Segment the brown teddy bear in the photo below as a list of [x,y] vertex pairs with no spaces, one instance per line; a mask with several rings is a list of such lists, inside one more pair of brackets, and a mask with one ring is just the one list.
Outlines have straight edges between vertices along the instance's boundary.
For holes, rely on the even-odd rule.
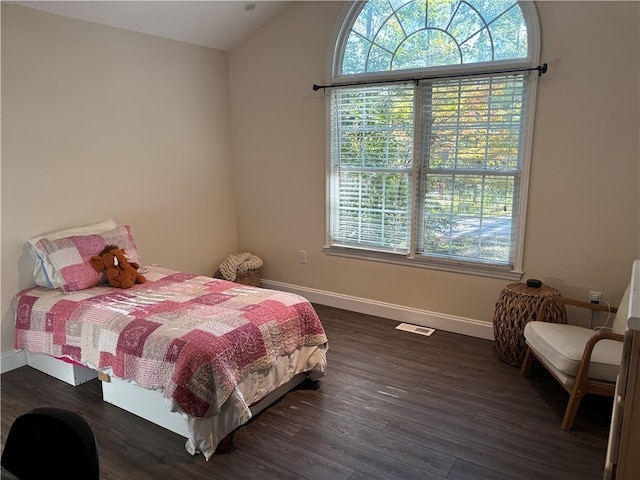
[[92,256],[90,260],[92,266],[97,272],[101,272],[106,269],[108,281],[112,287],[121,288],[131,288],[135,283],[143,284],[147,279],[137,271],[141,266],[137,263],[128,261],[124,250],[115,245],[108,245],[96,256]]

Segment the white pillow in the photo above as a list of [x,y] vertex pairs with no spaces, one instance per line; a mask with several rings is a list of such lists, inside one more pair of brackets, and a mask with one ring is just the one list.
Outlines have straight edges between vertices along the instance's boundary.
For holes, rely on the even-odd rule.
[[28,249],[35,262],[34,269],[34,279],[37,285],[54,289],[63,287],[64,280],[58,270],[54,265],[46,251],[41,250],[36,247],[37,242],[44,238],[51,240],[72,236],[99,234],[113,229],[117,227],[116,222],[111,218],[100,222],[84,226],[53,232],[46,234],[33,237],[27,240]]

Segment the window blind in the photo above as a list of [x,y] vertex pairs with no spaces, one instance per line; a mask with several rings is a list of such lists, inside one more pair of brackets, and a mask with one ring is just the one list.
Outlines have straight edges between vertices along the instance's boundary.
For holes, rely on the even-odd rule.
[[422,197],[415,200],[416,204],[423,206],[423,214],[417,227],[416,252],[423,254],[429,254],[503,264],[512,264],[511,255],[517,221],[518,191],[525,110],[525,95],[527,75],[517,75],[427,82],[421,84],[422,111],[420,176],[422,183],[419,187]]
[[331,131],[332,139],[331,170],[332,192],[334,196],[331,203],[331,245],[364,246],[393,251],[407,251],[409,246],[410,204],[413,167],[414,113],[414,90],[412,85],[392,85],[373,88],[351,88],[337,89],[332,92]]
[[407,84],[336,89],[332,92],[331,217],[331,246],[350,246],[430,257],[466,260],[505,265],[512,265],[512,244],[515,240],[523,128],[526,75],[515,75],[425,81]]

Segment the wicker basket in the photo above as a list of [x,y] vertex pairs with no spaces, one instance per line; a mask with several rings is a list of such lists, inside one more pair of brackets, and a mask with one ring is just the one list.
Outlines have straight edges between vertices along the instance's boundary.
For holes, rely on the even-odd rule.
[[259,287],[260,286],[261,268],[258,269],[250,270],[249,271],[237,272],[236,276],[235,283],[243,284],[243,285]]
[[[513,283],[505,287],[501,293],[496,305],[493,321],[495,344],[499,357],[504,361],[514,366],[521,367],[527,348],[524,338],[523,333],[526,322],[535,321],[540,306],[547,297],[561,296],[561,292],[557,289],[545,285],[539,288],[527,287],[526,283]],[[546,311],[546,315],[543,321],[558,323],[567,323],[566,312],[564,305],[559,303],[552,303]]]

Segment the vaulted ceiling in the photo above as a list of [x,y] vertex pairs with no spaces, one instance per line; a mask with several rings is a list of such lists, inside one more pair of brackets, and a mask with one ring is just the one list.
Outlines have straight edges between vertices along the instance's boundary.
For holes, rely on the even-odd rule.
[[230,51],[240,42],[274,17],[292,2],[288,1],[265,1],[253,0],[231,1],[208,1],[11,1],[7,2],[59,15],[125,29],[225,51]]

